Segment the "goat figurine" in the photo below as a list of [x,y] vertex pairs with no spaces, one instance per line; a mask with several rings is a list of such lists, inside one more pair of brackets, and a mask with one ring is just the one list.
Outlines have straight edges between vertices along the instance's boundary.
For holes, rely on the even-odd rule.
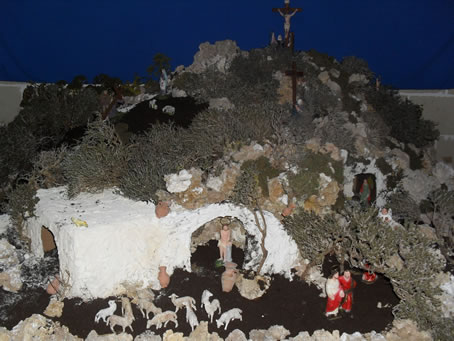
[[189,296],[180,297],[180,298],[175,294],[173,294],[169,296],[172,302],[176,308],[175,312],[176,314],[181,307],[181,310],[184,306],[186,302],[187,306],[194,310],[197,310],[195,303],[196,305],[195,299]]
[[113,315],[117,308],[117,306],[114,300],[109,300],[108,302],[109,306],[110,307],[99,310],[95,316],[95,323],[99,323],[99,320],[102,319],[106,324],[107,326],[107,322],[106,320],[109,316]]
[[221,315],[219,319],[216,320],[217,328],[219,328],[224,324],[226,325],[225,326],[224,330],[228,330],[227,329],[229,322],[235,319],[240,319],[238,320],[242,321],[242,310],[238,308],[234,308],[225,312]]
[[210,303],[209,298],[214,295],[208,290],[204,290],[202,294],[202,296],[201,301],[202,299],[201,307],[205,306],[205,310],[210,318],[210,323],[214,322],[213,321],[214,313],[215,313],[217,309],[219,314],[221,313],[221,309],[219,300],[215,299],[211,302]]

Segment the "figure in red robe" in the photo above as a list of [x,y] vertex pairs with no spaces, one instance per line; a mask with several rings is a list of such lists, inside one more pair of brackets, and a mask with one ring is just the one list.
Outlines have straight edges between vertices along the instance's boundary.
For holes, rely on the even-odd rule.
[[352,308],[353,300],[353,290],[356,286],[356,281],[351,277],[351,273],[349,270],[345,270],[342,276],[339,276],[339,281],[341,288],[343,291],[345,295],[341,303],[342,307],[343,310],[348,313],[351,312]]
[[371,269],[370,264],[366,263],[365,262],[364,266],[366,269],[362,276],[362,281],[367,284],[371,284],[375,282],[377,278],[377,275]]
[[339,273],[335,272],[326,282],[326,293],[328,297],[326,307],[325,313],[326,317],[336,318],[338,315],[338,311],[343,297],[345,296],[340,284],[339,279]]

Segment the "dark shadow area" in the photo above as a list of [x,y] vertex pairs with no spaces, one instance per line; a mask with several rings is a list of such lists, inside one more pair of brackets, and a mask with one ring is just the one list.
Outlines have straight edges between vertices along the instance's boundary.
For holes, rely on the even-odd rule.
[[[150,107],[150,101],[145,101],[138,104],[132,109],[114,121],[128,124],[128,131],[134,133],[141,133],[147,130],[155,123],[172,123],[176,126],[186,128],[190,125],[195,116],[202,111],[208,108],[208,103],[198,104],[194,98],[188,97],[179,98],[165,97],[160,97],[156,99],[156,110]],[[175,113],[172,115],[164,113],[162,110],[167,104],[175,108]]]

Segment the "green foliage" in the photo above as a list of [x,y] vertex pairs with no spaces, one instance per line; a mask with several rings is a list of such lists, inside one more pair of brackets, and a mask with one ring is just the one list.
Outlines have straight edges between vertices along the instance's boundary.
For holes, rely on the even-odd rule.
[[102,92],[102,90],[107,89],[113,90],[114,89],[120,87],[123,83],[121,79],[116,77],[112,77],[106,74],[102,73],[97,75],[93,78],[93,84],[97,84],[102,86],[100,87],[94,87],[100,92]]
[[0,183],[3,185],[13,182],[22,174],[30,170],[32,166],[32,161],[40,147],[40,141],[20,120],[15,120],[8,125],[0,128]]
[[237,204],[241,204],[250,207],[255,205],[258,199],[259,195],[258,188],[259,188],[258,177],[252,168],[245,168],[237,179],[230,200]]
[[372,88],[365,93],[367,101],[371,104],[384,120],[387,125],[391,128],[390,135],[400,141],[406,143],[412,143],[417,147],[424,147],[434,142],[439,136],[439,132],[436,128],[436,123],[422,118],[422,107],[413,103],[410,101],[399,96],[396,90],[382,88],[378,91]]
[[8,212],[14,227],[19,231],[19,235],[22,235],[25,220],[29,218],[34,216],[35,206],[39,200],[36,196],[36,188],[30,183],[22,183],[17,185],[13,191],[9,194],[8,199]]
[[393,171],[392,166],[382,157],[381,157],[377,159],[375,164],[382,174],[386,176],[387,175],[392,173]]
[[387,176],[386,181],[387,190],[390,191],[392,191],[401,186],[402,180],[404,177],[403,170],[401,169],[396,169],[398,170],[393,170],[392,173]]
[[307,197],[318,193],[320,173],[322,173],[335,179],[339,184],[343,184],[343,167],[342,162],[331,159],[328,154],[321,154],[308,151],[298,165],[298,171],[296,174],[290,173],[288,177],[290,187],[293,191],[296,197]]
[[98,120],[89,124],[88,128],[80,144],[71,150],[65,158],[63,162],[63,166],[65,178],[68,184],[68,196],[71,198],[84,191],[92,193],[101,191],[106,188],[118,186],[126,168],[128,159],[127,148],[123,145],[114,128],[107,122]]
[[54,84],[40,84],[42,85],[29,86],[29,94],[23,102],[24,107],[16,118],[17,124],[23,126],[35,136],[38,140],[46,138],[46,144],[51,147],[59,143],[66,133],[73,128],[86,125],[89,120],[99,108],[98,98],[96,92],[92,89],[88,88],[84,88],[80,90],[72,90],[60,87]]
[[343,238],[345,231],[339,228],[334,216],[328,215],[322,217],[312,212],[308,212],[301,210],[294,214],[285,218],[283,222],[285,228],[296,243],[302,257],[309,260],[312,265],[321,265],[326,254],[334,250],[334,248]]
[[162,70],[163,69],[169,74],[171,70],[171,66],[170,64],[171,58],[162,53],[156,53],[153,57],[153,64],[152,64],[147,68],[147,72],[150,80],[159,80]]
[[314,63],[318,66],[320,67],[324,67],[327,69],[329,69],[335,66],[337,62],[336,62],[335,58],[325,53],[320,52],[314,49],[312,49],[306,52],[312,58]]
[[84,75],[78,75],[73,78],[73,79],[68,85],[68,89],[73,90],[78,90],[82,89],[83,85],[85,84],[87,79],[86,78]]
[[407,192],[400,188],[398,190],[393,192],[388,199],[388,205],[392,210],[394,219],[402,219],[406,221],[414,222],[419,220],[420,212],[418,204],[413,200]]
[[269,197],[268,180],[278,176],[280,172],[270,164],[269,159],[264,156],[262,156],[255,160],[248,160],[243,163],[241,167],[241,171],[246,171],[247,174],[253,174],[254,178],[256,178],[258,186],[260,187],[262,196]]
[[419,154],[412,148],[410,148],[406,143],[404,150],[404,152],[408,154],[410,158],[410,165],[409,163],[410,169],[414,170],[423,169],[422,154],[423,153],[419,153]]
[[343,58],[340,64],[341,70],[341,72],[343,72],[349,75],[349,76],[353,74],[362,74],[366,76],[366,78],[371,79],[374,77],[374,73],[369,69],[369,66],[366,60],[359,58],[355,56],[348,56]]
[[[454,330],[454,324],[452,320],[448,321],[442,314],[439,308],[441,303],[438,297],[441,293],[441,289],[434,284],[434,279],[437,274],[441,272],[444,266],[444,259],[432,246],[432,241],[427,239],[417,226],[412,224],[398,231],[399,235],[399,254],[404,262],[404,266],[398,269],[394,267],[388,268],[384,273],[391,281],[394,291],[401,301],[397,306],[393,308],[393,313],[396,318],[403,319],[410,319],[416,322],[421,330],[430,330],[436,340],[450,340],[453,336],[445,333]],[[444,326],[440,325],[441,320],[448,324]]]
[[121,178],[119,186],[122,193],[131,199],[144,201],[157,200],[156,191],[160,189],[165,190],[165,185],[164,176],[184,169],[187,164],[187,160],[188,152],[186,148],[191,148],[184,144],[181,137],[182,131],[169,124],[155,124],[143,136],[133,136],[131,145],[130,156],[125,173]]

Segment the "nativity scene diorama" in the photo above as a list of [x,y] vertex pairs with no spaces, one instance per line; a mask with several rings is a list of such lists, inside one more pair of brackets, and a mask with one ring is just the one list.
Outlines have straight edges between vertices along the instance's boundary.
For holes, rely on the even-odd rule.
[[71,84],[32,84],[26,89],[18,119],[0,130],[0,144],[7,147],[0,152],[2,189],[0,195],[6,206],[0,219],[0,280],[5,314],[0,314],[0,339],[84,340],[172,340],[449,340],[454,334],[454,169],[435,159],[433,145],[439,134],[434,124],[422,118],[420,107],[399,97],[395,91],[383,85],[364,60],[349,56],[340,61],[317,51],[295,51],[295,35],[290,25],[301,13],[286,0],[283,7],[272,9],[284,22],[283,32],[271,34],[271,42],[266,47],[243,52],[233,40],[201,44],[192,65],[171,70],[168,57],[156,54],[148,82],[124,83],[103,74],[95,87],[74,80]]

